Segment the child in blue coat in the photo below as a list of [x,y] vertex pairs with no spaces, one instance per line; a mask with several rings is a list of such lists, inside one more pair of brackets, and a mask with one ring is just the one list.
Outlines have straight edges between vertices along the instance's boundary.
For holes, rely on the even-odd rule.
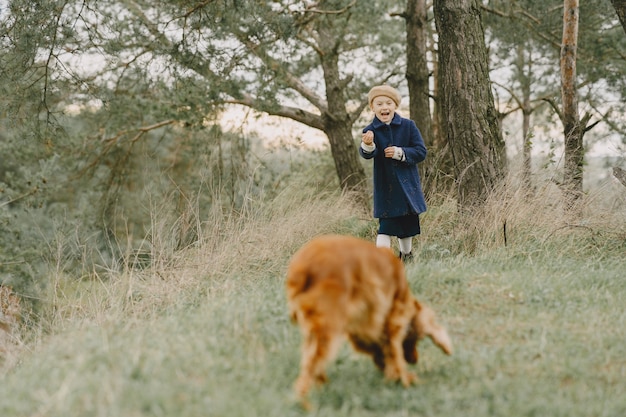
[[395,88],[385,85],[372,87],[368,94],[369,105],[374,115],[373,121],[363,129],[362,140],[359,150],[361,156],[366,159],[373,159],[374,205],[374,217],[379,219],[379,227],[376,242],[377,246],[391,247],[391,236],[397,236],[400,250],[400,258],[405,262],[412,259],[412,238],[420,233],[419,214],[427,210],[417,164],[425,160],[427,152],[421,133],[413,121],[400,116],[396,111],[401,101],[401,96]]

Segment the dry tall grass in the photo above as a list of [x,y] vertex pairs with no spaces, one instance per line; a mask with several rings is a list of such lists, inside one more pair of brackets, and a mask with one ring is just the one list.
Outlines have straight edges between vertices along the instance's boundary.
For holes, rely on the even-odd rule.
[[[157,204],[147,240],[150,250],[150,265],[139,269],[134,261],[123,261],[118,272],[86,265],[83,278],[68,276],[61,265],[51,265],[48,289],[38,325],[23,330],[0,374],[0,394],[10,399],[0,410],[19,410],[18,415],[105,415],[115,409],[118,415],[157,415],[156,406],[177,415],[248,415],[252,408],[265,415],[300,415],[286,404],[297,363],[299,335],[287,320],[282,283],[290,255],[313,236],[325,233],[341,233],[373,238],[376,222],[356,210],[347,199],[334,192],[305,192],[311,189],[296,183],[270,201],[250,200],[237,212],[216,209],[205,219],[192,222],[198,241],[182,249],[176,249],[177,220],[165,217]],[[423,233],[415,241],[417,262],[407,268],[412,287],[438,308],[460,349],[452,359],[431,357],[426,343],[421,373],[430,381],[410,392],[383,385],[369,362],[354,362],[342,356],[332,389],[319,393],[324,415],[372,415],[372,410],[389,415],[451,415],[460,410],[470,416],[489,415],[485,407],[511,411],[500,415],[530,415],[532,410],[545,410],[544,416],[562,408],[584,416],[603,408],[623,386],[623,349],[613,329],[622,325],[625,317],[617,308],[626,288],[615,277],[621,274],[626,244],[626,190],[619,184],[609,182],[585,196],[584,217],[574,221],[563,216],[557,187],[547,184],[529,195],[509,184],[490,197],[482,212],[469,216],[459,215],[453,198],[441,198],[423,217]],[[588,393],[580,413],[571,402],[587,391],[583,381],[594,380],[603,391]],[[559,388],[559,401],[541,398],[541,394]],[[198,217],[191,201],[187,218]],[[538,383],[527,385],[528,374]],[[63,252],[63,242],[57,242],[59,253]],[[588,322],[577,319],[585,312]],[[241,399],[242,388],[250,394]]]
[[[167,209],[154,204],[152,226],[146,241],[150,249],[150,268],[136,268],[132,260],[122,264],[120,270],[102,270],[93,265],[85,265],[86,275],[81,278],[67,276],[60,265],[51,265],[48,288],[40,323],[42,333],[55,332],[82,322],[103,322],[158,314],[182,304],[192,303],[201,295],[227,291],[234,276],[240,286],[242,278],[252,286],[260,271],[273,273],[280,278],[289,257],[298,247],[315,235],[332,232],[359,235],[366,238],[374,238],[376,222],[356,209],[347,198],[334,191],[303,192],[309,185],[296,183],[286,188],[271,201],[248,200],[238,212],[222,210],[218,205],[208,218],[187,225],[198,238],[197,242],[181,250],[176,248],[177,234],[182,217],[197,219],[198,207],[190,200],[186,214],[176,220],[163,214]],[[587,251],[620,250],[619,242],[626,242],[626,189],[618,182],[610,180],[584,197],[584,218],[570,219],[563,215],[558,187],[552,183],[546,183],[529,193],[510,181],[492,194],[481,211],[469,216],[459,215],[454,198],[441,195],[422,217],[423,234],[415,239],[418,257],[436,256],[477,255],[505,249],[511,252],[524,254],[549,247],[553,257],[566,253],[584,255]],[[63,252],[63,242],[57,242],[57,252]]]
[[588,249],[586,241],[601,245],[603,240],[626,240],[626,189],[616,181],[608,179],[596,189],[590,191],[581,199],[582,217],[576,218],[567,215],[562,204],[562,195],[557,185],[552,182],[546,182],[538,186],[531,192],[521,187],[512,178],[490,195],[484,207],[468,216],[459,215],[455,201],[445,196],[438,199],[441,204],[431,208],[423,218],[425,233],[417,240],[427,247],[431,245],[442,246],[452,253],[464,253],[469,254],[482,253],[505,248],[512,250],[528,251],[547,245],[554,245],[557,252],[576,252]]
[[[355,211],[349,200],[335,192],[323,192],[313,195],[303,195],[297,186],[285,190],[270,202],[248,200],[245,206],[237,212],[216,208],[207,219],[194,225],[198,241],[180,251],[175,248],[176,234],[167,216],[160,217],[161,209],[155,206],[151,229],[144,245],[149,247],[150,267],[138,269],[131,253],[127,256],[132,259],[120,262],[119,270],[104,269],[95,265],[85,267],[86,275],[80,278],[68,276],[60,265],[51,265],[48,285],[39,322],[43,333],[60,331],[84,322],[102,323],[107,321],[146,317],[195,301],[198,294],[227,290],[232,276],[247,275],[252,282],[258,270],[281,272],[287,256],[304,241],[317,234],[335,232],[351,233],[344,224],[354,218]],[[63,242],[58,242],[59,251],[63,251]],[[198,210],[190,204],[188,211]]]

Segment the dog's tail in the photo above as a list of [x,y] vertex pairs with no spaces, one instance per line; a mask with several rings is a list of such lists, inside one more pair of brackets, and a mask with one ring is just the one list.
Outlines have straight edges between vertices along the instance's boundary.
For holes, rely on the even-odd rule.
[[304,268],[299,268],[291,267],[288,272],[286,282],[286,288],[289,312],[292,322],[297,322],[296,307],[296,301],[298,297],[304,293],[310,288],[312,281],[312,277],[309,271]]

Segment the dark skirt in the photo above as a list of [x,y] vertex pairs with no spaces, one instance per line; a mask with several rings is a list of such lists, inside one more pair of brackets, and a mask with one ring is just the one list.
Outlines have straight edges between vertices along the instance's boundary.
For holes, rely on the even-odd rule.
[[401,238],[411,237],[420,234],[420,223],[418,214],[412,214],[407,216],[387,218],[379,218],[379,226],[378,233],[391,236],[395,236]]

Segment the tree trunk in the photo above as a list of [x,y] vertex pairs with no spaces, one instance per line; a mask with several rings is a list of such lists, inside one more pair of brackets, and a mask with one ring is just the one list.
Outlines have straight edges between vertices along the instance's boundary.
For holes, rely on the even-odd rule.
[[409,89],[410,107],[410,118],[416,122],[426,145],[429,148],[432,144],[430,100],[429,71],[427,57],[427,9],[425,0],[407,0],[406,20],[407,30],[407,64],[406,77]]
[[528,192],[532,187],[531,174],[532,170],[531,165],[531,150],[532,148],[530,135],[530,118],[532,113],[532,109],[530,100],[531,92],[531,83],[530,79],[531,69],[531,52],[527,51],[529,56],[528,61],[525,59],[526,46],[525,42],[518,45],[518,62],[519,78],[521,86],[522,96],[522,161],[521,177],[522,185]]
[[367,211],[370,205],[365,172],[360,160],[359,154],[352,135],[351,124],[346,118],[336,118],[337,114],[332,114],[332,107],[329,100],[329,113],[323,114],[324,131],[329,140],[330,149],[341,188],[344,192],[348,193],[354,197],[354,201]]
[[427,57],[427,41],[428,35],[427,24],[427,6],[425,0],[408,0],[405,13],[407,38],[407,64],[406,77],[408,85],[410,104],[410,117],[419,128],[430,155],[421,165],[422,172],[423,188],[427,194],[433,185],[436,169],[435,162],[437,158],[431,158],[435,153],[432,129],[432,122],[430,108],[430,75]]
[[433,62],[433,91],[434,101],[432,121],[433,146],[428,151],[428,155],[429,165],[432,169],[430,178],[424,179],[430,184],[429,189],[438,193],[443,193],[448,196],[450,190],[455,190],[454,171],[454,166],[452,156],[445,132],[444,126],[445,122],[443,115],[441,98],[443,94],[441,89],[442,81],[442,74],[440,70],[439,57],[437,54]]
[[626,0],[611,0],[611,2],[614,8],[615,9],[620,22],[625,32],[626,32]]
[[365,172],[359,158],[359,154],[352,137],[351,126],[347,123],[335,120],[328,116],[324,116],[325,131],[329,140],[330,148],[341,187],[343,191],[351,194],[359,205],[368,211],[370,205],[370,200],[367,190],[367,186]]
[[439,49],[441,80],[441,92],[440,97],[443,123],[442,127],[452,154],[459,207],[464,210],[482,205],[493,188],[504,177],[505,157],[504,141],[498,126],[498,116],[495,106],[489,78],[487,49],[485,45],[479,5],[477,0],[434,0],[435,20],[439,37]]
[[[358,153],[358,149],[353,138],[351,129],[352,125],[351,117],[346,108],[344,93],[345,84],[341,77],[339,69],[339,51],[335,48],[327,48],[320,57],[326,92],[327,108],[322,113],[322,119],[323,129],[329,139],[331,151],[341,188],[345,192],[350,193],[358,204],[367,211],[370,205],[365,172]],[[336,44],[333,40],[334,34],[329,28],[327,22],[322,22],[319,28],[320,44],[330,46]]]
[[565,206],[567,210],[577,210],[576,207],[582,195],[583,187],[583,161],[584,157],[583,138],[584,130],[581,125],[579,117],[576,84],[576,61],[578,30],[579,10],[578,0],[564,0],[563,35],[560,60],[562,88],[562,99],[563,105],[562,120],[564,127],[565,154],[564,159],[564,180]]

